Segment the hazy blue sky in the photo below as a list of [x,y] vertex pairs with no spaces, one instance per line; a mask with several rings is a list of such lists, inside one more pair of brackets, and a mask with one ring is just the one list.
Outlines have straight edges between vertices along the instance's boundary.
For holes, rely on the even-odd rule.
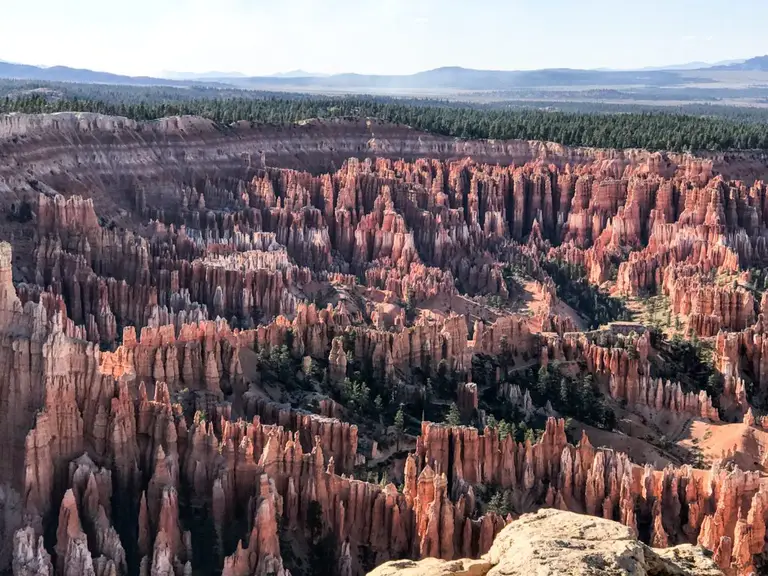
[[300,68],[314,72],[408,73],[448,65],[490,69],[532,69],[550,67],[625,68],[749,57],[768,53],[768,1],[762,0],[153,0],[0,0],[0,59],[40,65],[62,64],[128,74],[157,74],[161,71],[238,71],[256,75]]

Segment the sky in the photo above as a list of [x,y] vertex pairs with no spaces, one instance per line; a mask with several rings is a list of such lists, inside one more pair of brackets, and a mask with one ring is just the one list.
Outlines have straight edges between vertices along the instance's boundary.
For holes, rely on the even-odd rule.
[[768,2],[761,0],[148,0],[0,0],[0,60],[38,65],[63,65],[133,75],[158,75],[165,71],[187,72],[236,71],[253,76],[300,69],[320,73],[406,74],[444,66],[499,70],[519,70],[549,68],[635,68],[701,61],[709,62],[768,54]]

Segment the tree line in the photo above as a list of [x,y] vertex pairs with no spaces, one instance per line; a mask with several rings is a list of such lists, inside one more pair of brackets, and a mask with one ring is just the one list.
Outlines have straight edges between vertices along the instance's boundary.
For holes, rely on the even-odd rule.
[[9,94],[0,100],[0,112],[47,113],[69,111],[102,113],[146,121],[175,115],[198,115],[225,125],[238,121],[274,124],[288,124],[315,118],[374,118],[441,135],[469,139],[517,139],[550,141],[572,146],[619,148],[639,148],[676,151],[755,149],[768,150],[768,124],[744,122],[723,118],[659,112],[596,114],[523,109],[493,109],[469,107],[435,101],[409,101],[371,97],[351,97],[269,96],[254,98],[241,96],[138,100],[132,97],[121,99],[112,91],[106,99],[64,96],[53,98],[44,92],[28,91],[17,94]]

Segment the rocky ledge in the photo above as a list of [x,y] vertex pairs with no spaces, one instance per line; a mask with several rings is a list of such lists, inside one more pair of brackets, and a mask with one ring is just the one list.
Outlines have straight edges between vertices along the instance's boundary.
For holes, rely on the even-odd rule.
[[399,560],[385,563],[367,576],[530,576],[569,575],[704,576],[723,574],[701,548],[687,545],[663,549],[652,549],[636,539],[629,528],[619,523],[594,517],[550,509],[528,514],[506,526],[497,536],[490,551],[478,560],[465,559],[453,561],[444,561],[431,558],[420,561]]

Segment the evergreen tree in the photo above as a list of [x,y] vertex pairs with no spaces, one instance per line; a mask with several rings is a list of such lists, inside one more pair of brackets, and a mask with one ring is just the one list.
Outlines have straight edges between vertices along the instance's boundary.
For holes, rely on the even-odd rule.
[[499,439],[504,440],[507,436],[511,435],[515,436],[515,427],[514,423],[509,423],[502,419],[499,423],[498,427]]
[[460,412],[456,404],[452,403],[450,406],[448,413],[445,419],[445,424],[452,426],[458,426],[462,425]]
[[404,419],[403,404],[400,404],[399,408],[395,415],[394,420],[394,425],[397,437],[397,450],[399,451],[400,447],[400,443],[402,436],[404,432]]
[[498,491],[494,493],[486,506],[486,511],[489,513],[495,513],[503,517],[505,517],[510,511],[509,506],[506,500],[504,492]]

